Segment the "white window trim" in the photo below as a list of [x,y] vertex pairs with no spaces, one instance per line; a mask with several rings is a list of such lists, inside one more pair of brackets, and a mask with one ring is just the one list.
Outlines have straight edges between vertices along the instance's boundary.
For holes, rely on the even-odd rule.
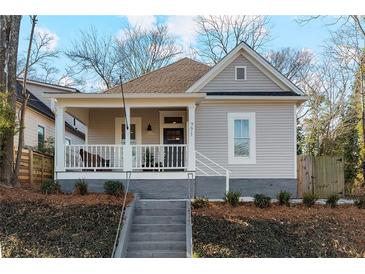
[[[256,120],[255,113],[228,113],[228,164],[256,164]],[[249,153],[249,157],[240,157],[234,156],[234,121],[237,119],[245,119],[249,120],[249,136],[250,140]]]
[[[186,132],[185,127],[186,115],[186,111],[160,111],[160,144],[163,144],[164,140],[163,135],[164,128],[180,128],[184,129],[184,143],[186,143]],[[167,117],[182,117],[182,123],[170,124],[165,124],[164,122],[164,118]]]
[[65,137],[65,140],[68,140],[70,144],[71,145],[72,145],[72,141],[71,138],[67,137]]
[[[125,120],[124,117],[116,117],[115,120],[115,144],[122,144],[122,125],[125,124]],[[142,118],[140,117],[131,117],[130,125],[131,124],[135,124],[136,126],[136,144],[142,144]]]
[[[235,80],[238,81],[245,81],[247,78],[247,67],[245,66],[235,66]],[[240,68],[244,68],[244,79],[237,79],[237,69]]]
[[46,137],[46,126],[42,124],[38,124],[37,127],[37,147],[39,143],[38,140],[39,142],[38,138],[39,134],[38,136],[38,128],[41,127],[44,129],[44,141],[45,143],[47,138]]

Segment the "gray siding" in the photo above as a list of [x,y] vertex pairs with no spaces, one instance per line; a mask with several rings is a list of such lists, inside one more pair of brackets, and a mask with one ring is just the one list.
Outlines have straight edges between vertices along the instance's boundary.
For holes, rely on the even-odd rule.
[[[54,137],[55,133],[55,124],[53,120],[37,112],[32,109],[28,108],[26,112],[24,124],[25,128],[24,129],[24,145],[26,146],[37,147],[38,143],[38,125],[44,126],[45,130],[45,138]],[[65,137],[70,138],[72,144],[84,144],[84,140],[75,135],[66,129],[65,130]],[[14,139],[15,143],[16,147],[18,143],[18,135],[15,135]]]
[[[202,103],[197,107],[196,116],[196,149],[205,155],[231,171],[231,176],[238,178],[295,178],[295,149],[294,132],[295,128],[294,123],[294,105],[290,104],[213,104]],[[256,164],[242,164],[228,165],[228,139],[227,116],[229,112],[256,112]]]
[[[123,117],[124,113],[122,108],[118,109],[111,109],[106,108],[104,109],[90,109],[89,115],[88,140],[88,144],[115,144],[115,117]],[[160,144],[160,110],[168,111],[169,110],[183,110],[181,109],[167,109],[145,108],[131,108],[131,117],[140,117],[142,121],[142,144]],[[152,128],[152,132],[147,132],[148,123]]]
[[[47,97],[45,93],[50,93],[54,92],[55,93],[60,92],[60,90],[56,88],[46,87],[30,83],[27,84],[27,89],[32,93],[40,100],[50,108],[52,109],[51,98]],[[65,118],[65,122],[67,122],[72,126],[74,126],[74,118],[71,114],[65,113],[64,120]],[[76,119],[76,122],[75,127],[80,131],[84,133],[86,132],[86,126],[82,123]]]
[[[201,90],[201,92],[276,92],[284,91],[280,87],[253,64],[246,58],[241,55],[230,64],[204,87]],[[235,80],[235,66],[246,66],[246,80]]]

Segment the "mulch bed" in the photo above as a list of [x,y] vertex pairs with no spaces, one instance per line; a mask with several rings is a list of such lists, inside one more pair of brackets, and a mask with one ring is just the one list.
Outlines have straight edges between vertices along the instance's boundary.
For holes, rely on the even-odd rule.
[[[0,187],[0,240],[3,257],[110,257],[122,207],[123,198],[102,194],[89,194],[84,196],[60,194],[54,195],[44,195],[32,188],[8,189]],[[127,202],[131,201],[133,197],[129,194]]]
[[193,209],[193,243],[195,255],[199,257],[272,257],[276,258],[283,257],[365,257],[365,210],[349,205],[340,206],[334,209],[324,206],[317,205],[311,208],[307,208],[302,205],[294,205],[289,208],[284,206],[273,205],[269,208],[263,209],[256,208],[253,204],[245,203],[237,207],[232,207],[225,203],[210,203],[208,208]]

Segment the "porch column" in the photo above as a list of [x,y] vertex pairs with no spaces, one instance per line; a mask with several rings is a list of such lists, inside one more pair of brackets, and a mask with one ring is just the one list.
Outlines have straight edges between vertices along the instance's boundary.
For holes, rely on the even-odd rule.
[[196,169],[195,149],[195,112],[196,106],[195,104],[193,105],[189,105],[188,108],[188,120],[189,118],[188,125],[188,161],[187,170],[190,171],[195,171]]
[[65,130],[64,111],[64,107],[60,106],[56,106],[55,111],[55,164],[55,170],[56,172],[65,171],[64,160],[65,162],[65,145],[64,147],[65,141]]
[[[130,108],[131,107],[127,106],[125,108],[126,117],[125,130],[125,142],[123,160],[124,171],[132,171],[132,151],[130,141]],[[127,124],[128,122],[128,126]]]

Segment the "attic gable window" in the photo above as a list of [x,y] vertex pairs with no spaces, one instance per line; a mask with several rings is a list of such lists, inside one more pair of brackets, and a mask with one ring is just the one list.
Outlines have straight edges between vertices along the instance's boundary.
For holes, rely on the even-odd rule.
[[246,80],[246,67],[244,66],[236,66],[235,69],[235,80]]

